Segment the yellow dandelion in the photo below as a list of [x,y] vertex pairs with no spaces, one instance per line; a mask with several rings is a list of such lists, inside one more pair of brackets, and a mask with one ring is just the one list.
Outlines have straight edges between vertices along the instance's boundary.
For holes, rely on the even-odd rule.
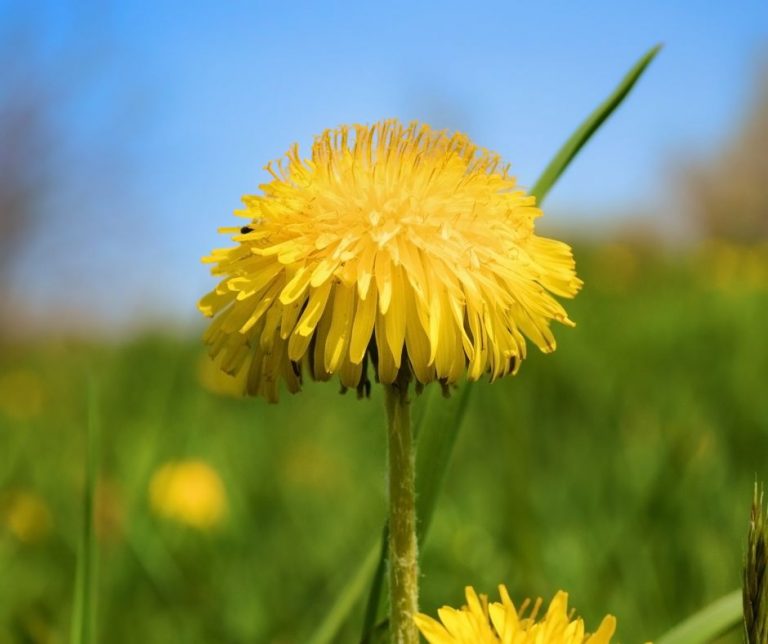
[[4,494],[0,501],[0,518],[9,532],[21,543],[30,544],[43,541],[51,531],[53,524],[51,513],[45,500],[32,491],[18,490]]
[[204,461],[196,460],[188,460],[166,463],[157,470],[152,477],[149,488],[149,496],[151,507],[159,515],[201,530],[208,530],[220,524],[226,515],[227,499],[223,484],[216,470]]
[[470,586],[465,589],[467,605],[459,610],[445,606],[438,611],[440,622],[420,612],[413,618],[421,632],[430,644],[608,644],[615,631],[616,619],[609,615],[603,619],[597,631],[591,635],[586,633],[582,618],[573,619],[573,612],[568,610],[568,594],[561,590],[554,596],[543,618],[537,621],[536,616],[541,606],[541,599],[537,600],[526,618],[525,614],[530,602],[526,600],[518,611],[511,600],[505,587],[499,587],[501,602],[488,603],[486,595],[478,595]]
[[520,190],[497,155],[476,146],[464,134],[448,134],[414,122],[407,127],[392,119],[368,126],[358,125],[326,131],[315,139],[309,159],[301,159],[297,144],[287,153],[287,159],[267,166],[273,180],[261,186],[263,194],[243,197],[245,208],[235,213],[249,220],[242,228],[224,228],[238,246],[213,251],[204,261],[214,264],[212,274],[223,277],[217,288],[200,300],[199,309],[214,319],[204,336],[211,354],[228,374],[246,372],[245,391],[276,401],[281,379],[292,393],[300,389],[303,366],[315,379],[326,380],[337,373],[343,386],[366,394],[370,386],[366,371],[370,362],[379,381],[392,384],[404,365],[421,384],[436,380],[452,384],[464,374],[473,381],[487,373],[493,379],[515,372],[526,353],[525,335],[546,353],[556,348],[550,321],[573,325],[555,296],[572,297],[580,287],[569,245],[534,235],[534,220],[541,214],[533,197]]
[[197,367],[197,379],[204,389],[213,394],[220,396],[232,398],[242,398],[245,390],[245,378],[247,374],[244,369],[235,375],[224,372],[217,363],[204,354],[200,356]]

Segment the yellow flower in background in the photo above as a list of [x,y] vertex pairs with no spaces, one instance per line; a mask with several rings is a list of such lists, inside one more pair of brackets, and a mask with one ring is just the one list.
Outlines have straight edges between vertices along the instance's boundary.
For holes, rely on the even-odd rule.
[[51,531],[53,520],[47,504],[39,495],[30,491],[16,490],[4,494],[0,500],[0,521],[5,527],[19,542],[28,544],[37,543],[45,539]]
[[249,221],[243,228],[224,228],[239,245],[214,251],[207,259],[222,282],[198,304],[203,313],[215,318],[204,336],[211,354],[228,374],[246,373],[246,392],[276,401],[281,379],[292,393],[300,389],[303,365],[315,379],[326,380],[337,373],[343,386],[367,393],[369,360],[379,381],[392,384],[402,364],[407,365],[419,382],[454,382],[464,374],[473,381],[487,373],[493,379],[515,372],[526,353],[525,335],[546,353],[556,348],[550,321],[573,325],[553,295],[571,297],[581,288],[569,246],[534,234],[534,219],[541,215],[534,198],[519,189],[498,156],[476,146],[464,135],[439,132],[414,122],[406,128],[394,119],[367,126],[358,125],[326,131],[315,139],[309,159],[302,159],[295,144],[285,160],[266,166],[274,179],[261,187],[264,194],[244,197],[245,209],[236,213]]
[[152,509],[159,515],[201,530],[208,530],[220,524],[226,516],[227,508],[227,499],[223,484],[216,470],[204,461],[198,460],[188,460],[176,462],[169,462],[160,467],[152,476],[149,488],[149,498]]
[[501,602],[488,603],[486,595],[478,596],[470,586],[465,589],[467,605],[460,609],[445,607],[438,610],[440,622],[424,614],[418,614],[414,618],[421,632],[430,644],[608,644],[615,631],[616,621],[613,616],[606,616],[595,633],[591,635],[586,633],[582,618],[573,619],[567,605],[568,597],[567,593],[560,591],[554,596],[544,617],[537,621],[536,615],[541,605],[541,600],[537,601],[526,618],[525,614],[529,601],[524,602],[519,611],[514,606],[505,587],[499,586]]
[[212,360],[206,355],[201,355],[197,368],[197,374],[198,382],[210,393],[226,397],[242,398],[245,392],[245,378],[247,374],[244,369],[236,374],[229,374],[223,371],[218,364],[218,361]]
[[0,413],[15,421],[25,421],[34,418],[41,412],[43,404],[43,385],[39,375],[30,370],[21,369],[0,374]]

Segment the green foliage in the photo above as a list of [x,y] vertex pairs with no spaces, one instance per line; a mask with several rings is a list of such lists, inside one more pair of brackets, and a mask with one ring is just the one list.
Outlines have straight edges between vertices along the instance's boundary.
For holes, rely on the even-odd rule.
[[[506,583],[515,599],[568,589],[572,603],[592,626],[607,612],[617,615],[620,642],[650,640],[740,585],[747,496],[756,480],[768,479],[768,402],[763,391],[768,365],[768,338],[763,330],[768,291],[712,288],[705,262],[689,257],[668,258],[614,245],[575,249],[586,290],[568,306],[578,327],[558,330],[559,350],[547,357],[533,350],[518,376],[476,388],[445,479],[444,490],[423,553],[423,609],[431,613],[444,603],[460,605],[465,584],[494,595],[497,583]],[[0,412],[0,643],[67,641],[72,611],[72,582],[81,527],[84,441],[83,382],[87,367],[96,375],[100,395],[101,465],[94,510],[99,557],[97,642],[304,642],[328,613],[359,561],[372,552],[366,580],[375,564],[385,507],[383,403],[377,387],[370,402],[339,395],[332,383],[309,383],[303,392],[272,407],[260,401],[223,398],[202,390],[196,376],[201,351],[195,333],[185,340],[146,336],[121,344],[46,342],[1,351],[0,376],[23,370],[37,375],[43,399],[38,412],[23,419]],[[162,462],[192,456],[207,460],[223,478],[229,500],[229,516],[220,528],[205,534],[153,515],[147,500],[149,477]],[[46,536],[22,542],[8,525],[5,498],[13,490],[33,491],[47,503],[53,525]],[[359,602],[336,641],[355,641],[360,632],[364,607]]]

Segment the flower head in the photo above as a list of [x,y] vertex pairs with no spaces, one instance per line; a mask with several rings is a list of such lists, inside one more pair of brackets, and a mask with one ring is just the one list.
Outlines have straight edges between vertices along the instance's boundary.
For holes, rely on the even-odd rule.
[[413,617],[419,629],[430,644],[494,644],[498,643],[533,644],[608,644],[615,630],[616,621],[613,616],[606,616],[595,633],[591,635],[585,633],[585,628],[582,618],[573,619],[567,605],[567,593],[560,591],[554,596],[544,617],[537,621],[536,615],[541,605],[541,600],[537,600],[527,618],[525,612],[529,604],[527,599],[518,611],[510,599],[506,589],[502,584],[499,588],[501,601],[489,604],[486,595],[478,596],[471,587],[466,587],[467,606],[460,609],[444,607],[438,611],[441,622],[421,613]]
[[266,166],[273,179],[260,187],[264,194],[244,197],[245,209],[236,213],[249,221],[244,227],[224,229],[239,245],[214,251],[206,260],[223,281],[199,302],[202,313],[215,318],[205,336],[211,354],[228,374],[247,369],[246,392],[276,401],[280,379],[292,393],[300,389],[302,364],[320,381],[337,373],[344,387],[367,391],[369,360],[379,381],[392,384],[402,366],[410,370],[418,382],[454,382],[465,373],[472,381],[487,373],[493,379],[515,372],[526,353],[525,336],[547,353],[556,347],[549,321],[573,325],[553,295],[572,297],[581,286],[568,245],[534,235],[534,219],[541,214],[533,198],[520,189],[496,155],[477,147],[464,134],[448,134],[413,122],[408,128],[392,120],[326,131],[315,139],[309,159],[302,159],[295,144],[285,160]]
[[223,520],[226,513],[227,505],[226,495],[223,484],[217,472],[206,462],[197,459],[166,463],[154,473],[150,482],[149,493],[150,504],[157,514],[197,529],[206,530],[213,528]]

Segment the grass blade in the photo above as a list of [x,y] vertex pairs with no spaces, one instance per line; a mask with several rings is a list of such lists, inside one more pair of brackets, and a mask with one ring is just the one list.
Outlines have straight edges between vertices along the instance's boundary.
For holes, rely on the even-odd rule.
[[417,498],[418,534],[420,545],[425,540],[443,483],[452,451],[466,412],[472,388],[469,383],[463,383],[460,389],[447,400],[438,395],[438,388],[434,387],[421,423],[417,439],[416,474],[418,494]]
[[736,590],[716,601],[701,611],[695,614],[657,639],[655,644],[705,644],[735,628],[742,623],[743,616],[742,605],[742,590]]
[[379,560],[372,580],[363,621],[363,637],[360,644],[371,644],[371,638],[376,625],[381,606],[382,594],[384,583],[384,578],[386,571],[386,564],[388,540],[388,522],[383,529],[380,545]]
[[370,550],[363,561],[357,567],[353,575],[343,587],[342,591],[322,621],[307,640],[308,644],[326,644],[337,641],[336,635],[366,588],[369,580],[380,560],[380,545],[378,541]]
[[661,45],[657,45],[647,52],[629,71],[614,91],[603,103],[598,106],[564,144],[546,168],[531,190],[531,194],[536,196],[537,202],[541,202],[554,184],[570,164],[576,155],[603,123],[624,100],[661,48]]
[[75,584],[75,593],[70,640],[71,644],[90,644],[95,641],[95,596],[94,589],[95,567],[95,544],[93,519],[96,476],[98,465],[98,416],[96,388],[93,380],[89,380],[88,389],[85,472],[83,496],[83,514],[77,559],[77,568]]

